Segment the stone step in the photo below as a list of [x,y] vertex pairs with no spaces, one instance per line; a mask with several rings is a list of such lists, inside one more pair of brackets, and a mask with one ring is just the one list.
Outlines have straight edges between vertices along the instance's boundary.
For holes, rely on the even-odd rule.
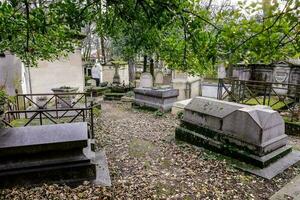
[[83,122],[77,123],[48,125],[38,126],[29,126],[25,127],[15,128],[2,129],[0,133],[0,157],[6,157],[18,155],[34,154],[43,152],[60,151],[65,151],[73,149],[81,149],[87,146],[88,135],[87,128],[87,123]]
[[64,152],[53,152],[45,154],[42,153],[38,154],[33,154],[29,156],[17,157],[16,156],[12,157],[6,157],[6,159],[2,159],[0,165],[0,177],[4,175],[18,173],[18,171],[23,170],[37,169],[40,167],[45,167],[58,166],[71,164],[82,163],[89,163],[90,161],[82,152],[82,150],[76,150],[78,151],[70,150],[72,151]]
[[175,137],[176,139],[190,143],[194,145],[204,147],[210,150],[232,157],[258,167],[263,168],[269,165],[269,164],[291,152],[291,146],[284,146],[278,149],[273,152],[262,157],[252,154],[236,146],[232,146],[227,143],[222,142],[222,137],[225,136],[207,129],[203,128],[200,130],[201,127],[198,127],[199,131],[203,133],[209,131],[210,135],[215,135],[215,137],[209,137],[204,134],[198,133],[183,127],[177,127],[175,133]]
[[7,186],[24,184],[28,185],[44,183],[50,182],[61,183],[76,183],[85,180],[94,180],[96,177],[96,168],[95,164],[91,162],[91,158],[85,155],[82,150],[68,150],[70,151],[55,152],[47,153],[33,154],[29,156],[22,157],[18,157],[12,156],[10,160],[7,157],[6,160],[1,160],[0,167],[0,187],[7,187]]
[[31,185],[45,183],[65,183],[63,184],[72,183],[77,183],[81,182],[85,180],[94,180],[96,177],[96,170],[95,165],[88,162],[84,162],[80,163],[74,163],[55,166],[46,166],[42,165],[38,167],[27,169],[20,170],[16,173],[12,173],[2,174],[0,183],[0,187],[6,187],[20,185]]
[[278,200],[289,199],[293,199],[295,200],[300,199],[300,175],[299,175],[293,179],[286,185],[273,195],[270,199],[271,200]]

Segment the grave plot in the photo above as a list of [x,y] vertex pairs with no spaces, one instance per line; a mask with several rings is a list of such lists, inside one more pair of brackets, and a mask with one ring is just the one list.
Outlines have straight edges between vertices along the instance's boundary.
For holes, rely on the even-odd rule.
[[16,128],[8,128],[1,131],[2,133],[0,137],[0,156],[1,160],[0,169],[1,186],[20,184],[35,184],[43,182],[55,181],[70,182],[95,179],[96,171],[95,165],[91,163],[91,159],[86,156],[83,152],[83,148],[88,148],[88,142],[87,123],[74,123],[72,124],[46,125],[42,126],[32,126]]
[[[85,93],[82,98],[86,99],[84,106],[73,106],[58,108],[56,99],[58,94],[54,94],[43,106],[32,109],[20,110],[9,110],[5,112],[2,121],[7,127],[0,129],[0,180],[1,178],[0,187],[4,187],[12,185],[22,185],[46,183],[50,182],[65,183],[78,183],[84,180],[94,181],[97,184],[110,184],[110,180],[107,176],[108,171],[104,152],[94,152],[94,142],[93,103],[87,104]],[[56,106],[52,107],[44,106],[50,104],[50,99],[55,99]],[[13,127],[15,120],[21,121],[25,123],[17,123],[18,127]],[[106,180],[105,183],[101,180],[104,176]],[[24,101],[27,95],[18,95],[24,97]],[[20,108],[18,103],[14,108]],[[49,97],[49,94],[44,95]],[[73,95],[79,95],[74,93]]]
[[161,117],[156,116],[153,112],[131,109],[130,103],[110,102],[103,102],[100,117],[95,119],[95,142],[96,149],[105,148],[112,179],[112,187],[104,187],[86,182],[77,187],[70,187],[66,185],[46,184],[39,186],[25,186],[9,188],[0,190],[0,197],[7,199],[21,198],[25,195],[38,199],[90,199],[180,199],[267,199],[271,196],[299,173],[299,169],[295,166],[291,167],[271,180],[266,180],[234,168],[235,160],[189,144],[174,140],[175,129],[180,123],[171,113],[166,113]]
[[135,90],[134,88],[135,96],[134,104],[141,107],[146,107],[163,111],[166,111],[171,110],[172,107],[174,102],[176,102],[178,94],[178,90],[170,88],[154,89],[156,88],[136,88]]
[[132,90],[132,86],[129,84],[130,85],[125,85],[125,82],[121,83],[121,81],[119,73],[119,64],[117,63],[113,63],[113,65],[115,69],[114,76],[113,75],[113,80],[112,84],[108,87],[109,89],[109,91],[106,91],[104,94],[104,100],[110,100],[108,101],[117,100],[117,101],[121,100],[121,98],[125,96],[128,91]]
[[[287,136],[284,131],[284,122],[279,113],[267,107],[257,106],[250,106],[229,102],[221,101],[203,97],[195,97],[185,108],[183,118],[180,125],[176,130],[176,139],[182,140],[199,146],[203,146],[207,148],[238,159],[260,168],[266,169],[266,171],[262,171],[258,169],[258,171],[246,170],[266,178],[271,178],[278,174],[291,165],[300,160],[299,152],[291,154],[291,147],[287,145]],[[272,173],[268,173],[270,164],[278,166],[277,170],[273,171]],[[292,157],[285,157],[286,155]],[[286,158],[288,160],[281,160]]]
[[163,86],[153,87],[153,78],[151,74],[147,72],[142,74],[141,78],[140,85],[139,87],[134,89],[135,97],[134,101],[134,105],[137,106],[156,110],[160,110],[164,112],[167,111],[171,110],[171,109],[173,105],[177,100],[178,94],[179,96],[179,91],[169,86]]

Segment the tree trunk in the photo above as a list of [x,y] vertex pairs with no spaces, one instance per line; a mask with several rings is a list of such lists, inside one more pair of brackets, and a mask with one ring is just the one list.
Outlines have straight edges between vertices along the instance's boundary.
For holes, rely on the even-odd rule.
[[130,58],[132,59],[129,59],[128,63],[129,77],[129,82],[132,83],[135,81],[135,64],[134,59]]
[[105,63],[106,65],[106,59],[105,50],[104,39],[101,35],[100,39],[101,47],[101,51],[104,65]]

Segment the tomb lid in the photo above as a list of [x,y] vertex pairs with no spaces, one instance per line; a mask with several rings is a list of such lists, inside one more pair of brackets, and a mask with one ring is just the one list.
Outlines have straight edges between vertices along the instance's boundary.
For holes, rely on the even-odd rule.
[[259,127],[263,130],[273,127],[275,127],[278,125],[283,123],[283,119],[282,118],[277,111],[275,111],[271,109],[255,107],[248,107],[246,108],[242,108],[237,111],[240,112],[244,112],[248,114],[256,123]]
[[204,97],[196,97],[191,100],[191,101],[185,108],[185,110],[188,110],[219,118],[223,118],[233,112],[241,108],[246,107],[251,107],[246,105],[236,103],[223,101],[215,99]]
[[85,141],[88,139],[87,126],[87,122],[78,122],[76,123],[70,123],[50,125],[36,126],[30,126],[14,128],[9,128],[5,134],[0,134],[0,149],[24,146],[40,145],[47,144],[60,143],[81,141]]
[[165,98],[166,97],[177,97],[179,92],[178,91],[177,89],[169,88],[160,88],[156,89],[150,88],[135,88],[134,91],[135,94],[139,94],[147,96],[161,97]]

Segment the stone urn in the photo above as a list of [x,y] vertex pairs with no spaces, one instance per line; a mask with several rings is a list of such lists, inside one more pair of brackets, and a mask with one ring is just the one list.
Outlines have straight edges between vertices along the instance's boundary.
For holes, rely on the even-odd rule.
[[[63,86],[58,88],[54,88],[50,89],[55,93],[53,94],[57,94],[58,98],[57,97],[58,107],[65,108],[70,108],[75,100],[76,94],[64,94],[65,93],[76,93],[79,89],[80,88],[76,87]],[[64,95],[62,95],[63,93]]]

